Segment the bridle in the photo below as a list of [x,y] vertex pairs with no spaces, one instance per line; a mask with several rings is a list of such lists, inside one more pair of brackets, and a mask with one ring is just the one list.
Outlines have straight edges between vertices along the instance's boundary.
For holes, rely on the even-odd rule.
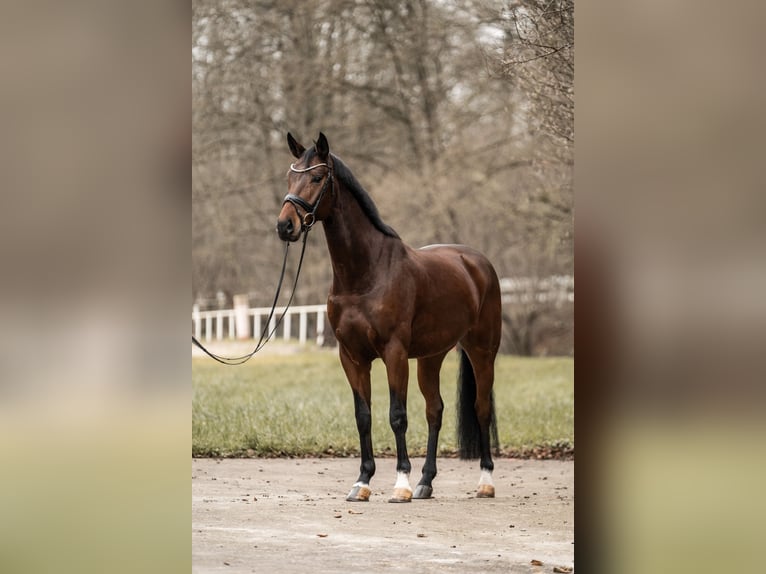
[[[290,171],[297,173],[305,173],[310,171],[319,167],[328,167],[328,173],[316,201],[313,205],[297,195],[291,194],[287,194],[283,201],[283,205],[289,202],[294,206],[302,224],[302,230],[305,229],[307,233],[316,222],[316,213],[323,197],[328,188],[334,181],[334,171],[332,166],[327,163],[321,163],[305,168],[296,168],[294,163],[290,165]],[[299,207],[305,212],[302,216]]]

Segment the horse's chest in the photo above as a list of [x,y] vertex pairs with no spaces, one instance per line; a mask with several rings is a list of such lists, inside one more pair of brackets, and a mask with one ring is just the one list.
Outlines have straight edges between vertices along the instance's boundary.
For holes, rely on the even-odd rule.
[[395,324],[392,318],[391,310],[387,309],[385,303],[379,300],[372,300],[358,296],[333,296],[328,299],[328,318],[335,332],[336,338],[346,345],[376,348],[381,340],[389,337]]
[[330,298],[328,302],[328,317],[332,326],[337,330],[353,332],[357,334],[360,329],[364,330],[368,328],[374,320],[375,310],[369,303],[360,297],[348,296],[336,296]]

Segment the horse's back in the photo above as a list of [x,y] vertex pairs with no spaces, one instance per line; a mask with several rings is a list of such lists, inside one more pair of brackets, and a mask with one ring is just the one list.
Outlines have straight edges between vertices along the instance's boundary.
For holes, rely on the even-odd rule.
[[485,255],[472,247],[460,244],[435,244],[425,246],[415,251],[419,256],[429,273],[439,273],[441,269],[451,267],[455,269],[464,270],[484,295],[488,291],[499,291],[499,281],[494,267]]

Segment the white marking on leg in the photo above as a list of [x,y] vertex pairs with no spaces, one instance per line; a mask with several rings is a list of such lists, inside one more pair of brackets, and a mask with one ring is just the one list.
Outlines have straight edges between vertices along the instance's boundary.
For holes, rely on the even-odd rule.
[[357,481],[351,486],[356,487],[361,487],[363,486],[369,488],[369,483],[365,483],[360,481]]
[[409,480],[409,473],[399,471],[397,474],[397,479],[395,484],[394,489],[402,488],[411,491]]
[[480,485],[485,484],[494,486],[492,475],[492,471],[483,469],[481,471],[480,479],[478,484]]

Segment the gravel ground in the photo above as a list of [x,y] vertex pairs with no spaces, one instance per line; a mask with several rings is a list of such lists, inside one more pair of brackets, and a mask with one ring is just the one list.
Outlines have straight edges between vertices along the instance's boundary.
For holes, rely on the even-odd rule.
[[[403,504],[388,504],[395,479],[395,459],[377,458],[377,472],[371,483],[373,493],[368,503],[348,503],[344,498],[358,474],[358,458],[325,458],[317,459],[192,459],[192,550],[193,572],[270,573],[440,572],[502,572],[523,573],[554,572],[555,567],[573,567],[574,552],[574,463],[570,461],[548,461],[501,458],[495,460],[496,499],[477,499],[472,496],[479,477],[478,462],[444,458],[437,459],[439,473],[434,482],[434,498]],[[416,484],[424,459],[413,458],[412,487]]]

